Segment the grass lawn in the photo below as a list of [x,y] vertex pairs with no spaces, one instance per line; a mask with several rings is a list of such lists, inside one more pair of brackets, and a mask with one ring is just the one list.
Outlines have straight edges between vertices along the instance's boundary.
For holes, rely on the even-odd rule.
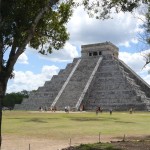
[[128,136],[146,135],[150,135],[150,112],[137,112],[130,114],[127,112],[115,112],[111,115],[107,112],[105,112],[96,116],[95,112],[72,113],[66,114],[68,113],[51,113],[45,112],[11,111],[4,111],[3,114],[2,130],[2,134],[11,135],[37,137],[60,139],[66,139],[74,137],[97,136],[99,132],[103,135],[116,136],[123,136],[124,134]]

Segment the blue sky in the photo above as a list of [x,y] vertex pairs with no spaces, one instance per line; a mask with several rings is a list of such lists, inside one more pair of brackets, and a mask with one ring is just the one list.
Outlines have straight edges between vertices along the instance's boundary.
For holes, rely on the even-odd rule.
[[74,58],[81,56],[81,45],[104,42],[109,41],[116,45],[120,50],[119,54],[119,58],[125,62],[128,65],[148,83],[150,84],[150,75],[148,75],[148,70],[150,70],[150,66],[145,67],[147,68],[142,69],[145,63],[143,55],[150,52],[150,48],[144,46],[139,42],[138,35],[143,33],[143,30],[140,28],[143,22],[139,18],[145,19],[144,18],[140,11],[136,11],[132,14],[126,13],[113,14],[113,19],[106,20],[102,21],[103,20],[97,20],[88,16],[80,6],[79,8],[74,11],[73,15],[67,25],[68,32],[70,33],[70,40],[66,42],[64,48],[58,51],[54,51],[51,55],[47,56],[42,56],[35,50],[27,46],[25,53],[20,56],[14,70],[15,75],[14,79],[10,80],[7,88],[7,92],[16,92],[24,90],[36,90],[40,86],[44,85],[45,81],[50,80],[52,76],[57,74],[60,69],[64,69],[68,63],[72,62]]

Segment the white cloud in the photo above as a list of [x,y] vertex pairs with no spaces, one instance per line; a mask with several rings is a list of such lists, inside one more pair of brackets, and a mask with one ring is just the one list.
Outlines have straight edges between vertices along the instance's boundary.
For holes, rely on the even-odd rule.
[[73,15],[67,25],[68,30],[70,34],[70,39],[65,45],[63,49],[59,50],[54,50],[53,53],[47,56],[39,55],[41,59],[42,58],[47,59],[54,62],[66,62],[70,61],[74,58],[79,56],[77,49],[77,47],[79,47],[84,44],[97,43],[102,42],[109,41],[115,44],[115,45],[122,46],[130,47],[130,44],[133,43],[135,44],[138,43],[137,37],[137,33],[144,31],[139,27],[141,26],[143,22],[139,18],[143,19],[143,15],[139,15],[139,13],[135,11],[134,15],[130,13],[123,13],[113,14],[113,19],[103,20],[98,20],[94,18],[90,18],[87,14],[82,7],[78,7],[74,12]]
[[43,86],[44,82],[50,80],[52,76],[57,74],[59,69],[57,66],[51,65],[53,66],[43,66],[43,67],[40,74],[34,74],[33,72],[29,71],[24,72],[22,71],[14,71],[15,75],[15,78],[10,80],[10,84],[9,82],[7,90],[8,93],[13,92],[21,91],[23,90],[27,90],[29,91],[37,89],[39,86]]
[[19,56],[18,61],[18,63],[23,64],[28,64],[28,58],[26,54],[24,53],[23,53]]
[[119,54],[119,58],[122,60],[134,70],[134,71],[139,72],[140,72],[143,67],[145,62],[143,58],[140,53],[134,53],[124,52],[120,52]]
[[86,12],[81,8],[83,7],[79,7],[79,8],[75,10],[73,16],[69,22],[68,24],[68,28],[70,35],[70,39],[72,43],[76,44],[80,44],[80,45],[84,44],[95,43],[100,42],[109,41],[115,44],[119,45],[123,45],[128,47],[130,43],[135,42],[138,30],[139,31],[140,30],[139,25],[141,25],[141,23],[138,19],[138,18],[134,16],[130,13],[123,13],[115,14],[113,15],[113,19],[103,20],[98,20],[93,18],[89,18],[89,17]]
[[57,74],[59,69],[57,66],[51,65],[53,66],[43,66],[42,70],[42,74],[47,78],[51,78],[52,76]]
[[143,66],[145,65],[145,61],[146,62],[144,57],[143,56],[147,53],[149,52],[150,54],[150,50],[145,50],[145,51],[134,53],[124,52],[120,52],[119,54],[119,58],[122,60],[132,69],[139,75],[148,83],[150,84],[150,74],[149,76],[148,72],[150,69],[150,65],[147,65],[144,69]]
[[72,45],[68,42],[67,41],[63,49],[57,50],[53,50],[52,54],[48,55],[49,56],[40,55],[39,54],[40,58],[48,59],[55,62],[66,62],[74,60],[72,59],[78,57],[79,55],[77,50],[75,46]]
[[142,78],[150,85],[150,75],[147,75]]

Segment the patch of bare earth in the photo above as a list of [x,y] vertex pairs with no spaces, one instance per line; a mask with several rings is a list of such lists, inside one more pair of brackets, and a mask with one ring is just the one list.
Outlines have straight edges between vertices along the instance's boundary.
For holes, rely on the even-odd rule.
[[[100,137],[90,136],[83,137],[77,138],[73,138],[70,140],[71,139],[63,140],[50,139],[44,138],[40,138],[26,137],[6,135],[3,135],[2,148],[1,150],[29,150],[29,143],[30,145],[30,149],[33,150],[59,150],[63,148],[67,147],[71,144],[72,145],[80,145],[82,143],[94,143],[99,141],[99,138]],[[108,142],[112,140],[114,141],[118,139],[114,138],[109,137],[111,136],[102,136],[100,140],[103,142]]]
[[116,148],[120,148],[124,150],[150,150],[150,141],[128,141],[124,142],[117,142],[112,144],[115,145]]
[[133,136],[128,138],[129,139],[125,142],[119,142],[113,143],[115,146],[121,148],[125,150],[150,150],[150,135],[148,136],[134,137]]
[[[113,147],[123,150],[150,150],[150,136],[144,136],[142,137],[128,137],[128,141],[125,139],[123,139],[119,141],[111,141],[111,144],[115,146]],[[62,150],[76,150],[79,149],[74,146],[72,146],[70,147],[65,148]]]
[[[2,146],[1,150],[29,150],[29,146],[30,148],[30,150],[60,150],[63,148],[65,148],[71,145],[72,146],[76,146],[81,144],[82,143],[86,144],[87,143],[95,143],[99,142],[99,137],[89,136],[85,137],[75,138],[65,140],[61,140],[42,138],[24,137],[7,135],[3,135],[3,139]],[[150,150],[150,136],[145,138],[146,137],[128,137],[128,142],[116,142],[121,140],[122,137],[118,137],[102,136],[100,139],[101,142],[108,142],[112,141],[112,143],[116,146],[124,149],[125,150]],[[140,142],[139,140],[140,138]]]

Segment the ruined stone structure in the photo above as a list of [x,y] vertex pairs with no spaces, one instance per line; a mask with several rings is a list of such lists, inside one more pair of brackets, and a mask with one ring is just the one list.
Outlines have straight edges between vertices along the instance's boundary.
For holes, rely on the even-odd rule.
[[106,110],[110,109],[117,110],[129,110],[131,107],[137,110],[150,110],[150,86],[141,78],[133,71],[122,61],[118,57],[118,48],[110,42],[104,42],[106,43],[91,44],[82,46],[82,54],[81,58],[75,58],[72,63],[68,64],[66,68],[61,70],[58,75],[54,75],[50,81],[46,81],[43,87],[39,87],[37,91],[31,93],[28,99],[24,99],[22,104],[15,107],[15,109],[26,110],[38,110],[39,106],[46,107],[55,107],[59,110],[64,110],[65,106],[70,106],[71,109],[79,110],[81,106],[86,110],[95,110],[95,108],[99,106]]

